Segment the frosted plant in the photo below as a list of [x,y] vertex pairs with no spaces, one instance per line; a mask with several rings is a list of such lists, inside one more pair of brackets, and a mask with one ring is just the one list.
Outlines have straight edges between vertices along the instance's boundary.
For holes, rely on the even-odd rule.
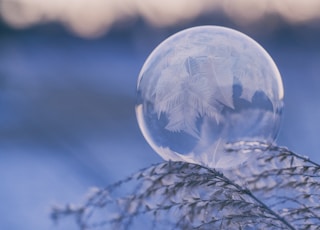
[[81,206],[54,207],[52,214],[53,219],[57,220],[64,216],[75,216],[79,229],[202,229],[320,229],[320,197],[319,193],[320,185],[320,165],[304,157],[298,155],[284,148],[274,146],[269,151],[257,153],[254,148],[250,149],[250,162],[224,173],[202,166],[189,163],[177,162],[169,162],[158,164],[142,170],[128,178],[104,189],[96,189]]

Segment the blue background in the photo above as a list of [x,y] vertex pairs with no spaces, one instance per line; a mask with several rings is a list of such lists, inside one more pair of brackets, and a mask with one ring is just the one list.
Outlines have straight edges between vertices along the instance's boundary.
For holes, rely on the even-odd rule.
[[293,25],[280,20],[274,30],[265,31],[262,23],[254,27],[237,25],[223,16],[210,17],[206,15],[193,20],[168,27],[154,28],[140,19],[127,26],[114,26],[109,32],[98,38],[88,39],[78,37],[69,32],[58,23],[48,23],[20,30],[10,28],[3,21],[0,25],[0,205],[0,229],[72,229],[63,225],[55,226],[49,218],[50,209],[53,204],[81,203],[90,187],[103,187],[127,176],[139,169],[163,161],[148,145],[141,134],[136,121],[134,108],[136,82],[140,69],[148,55],[163,39],[180,30],[195,25],[225,25],[239,30],[254,38],[270,53],[282,74],[285,91],[285,107],[282,125],[277,143],[288,147],[292,150],[320,162],[319,148],[320,112],[320,31],[315,22]]

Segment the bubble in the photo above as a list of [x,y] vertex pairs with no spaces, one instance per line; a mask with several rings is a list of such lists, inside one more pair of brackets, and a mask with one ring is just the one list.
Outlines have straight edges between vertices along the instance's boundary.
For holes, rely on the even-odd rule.
[[215,26],[201,26],[184,30],[170,37],[161,43],[149,56],[143,66],[138,77],[136,114],[139,126],[145,138],[152,148],[165,160],[182,161],[199,164],[214,168],[230,168],[244,162],[249,156],[245,153],[249,146],[260,146],[261,151],[273,143],[278,133],[284,93],[280,74],[273,60],[261,46],[249,37],[237,31],[227,28]]

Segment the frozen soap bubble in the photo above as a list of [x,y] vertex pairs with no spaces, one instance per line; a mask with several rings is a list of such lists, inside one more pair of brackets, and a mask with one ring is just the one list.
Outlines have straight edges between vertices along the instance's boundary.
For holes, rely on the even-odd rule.
[[137,88],[138,98],[136,108],[137,119],[141,130],[148,143],[164,160],[181,161],[200,164],[208,167],[221,168],[228,168],[233,167],[245,161],[248,157],[248,147],[253,146],[268,147],[274,142],[278,132],[283,101],[284,92],[280,74],[273,60],[261,46],[249,37],[235,30],[216,26],[202,26],[184,30],[170,37],[160,44],[150,55],[144,64],[139,76]]

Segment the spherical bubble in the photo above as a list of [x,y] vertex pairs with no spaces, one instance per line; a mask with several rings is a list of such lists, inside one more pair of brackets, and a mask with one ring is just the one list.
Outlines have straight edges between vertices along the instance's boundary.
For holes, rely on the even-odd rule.
[[183,161],[200,164],[208,167],[223,168],[234,167],[247,159],[248,146],[270,146],[274,141],[278,132],[284,93],[280,74],[273,60],[261,46],[249,37],[235,30],[216,26],[202,26],[184,30],[170,37],[160,44],[150,55],[144,64],[138,79],[137,91],[138,97],[136,108],[136,114],[141,131],[149,144],[164,160]]

